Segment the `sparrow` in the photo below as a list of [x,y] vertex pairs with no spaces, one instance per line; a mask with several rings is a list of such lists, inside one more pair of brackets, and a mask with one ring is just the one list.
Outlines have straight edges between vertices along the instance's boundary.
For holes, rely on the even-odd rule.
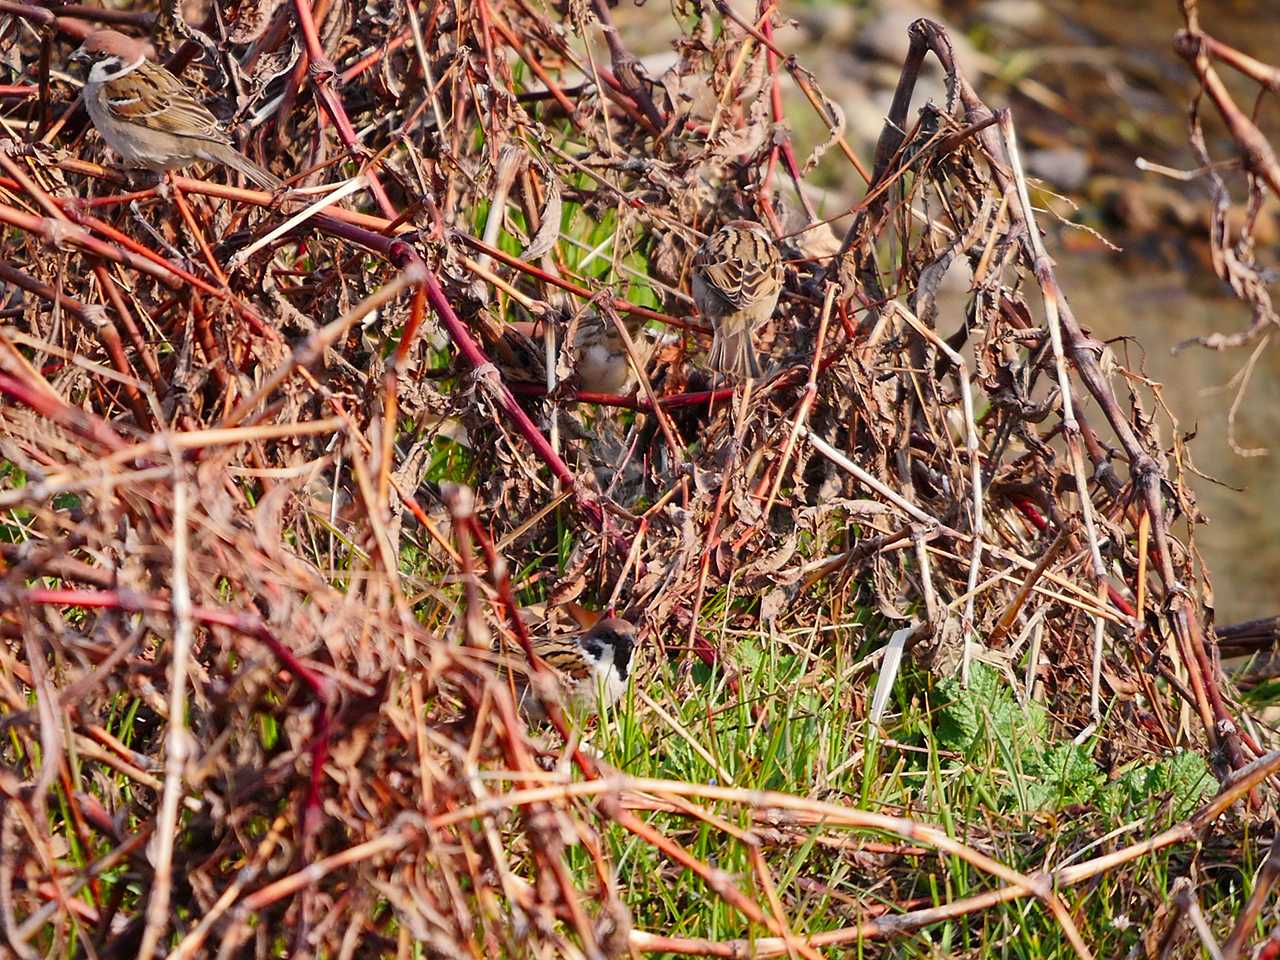
[[[626,692],[636,640],[636,629],[629,621],[613,617],[602,619],[585,632],[534,638],[533,651],[549,667],[562,692],[563,702],[575,711],[595,713],[600,705],[611,706]],[[545,708],[529,682],[530,666],[519,651],[510,651],[500,656],[499,673],[513,682],[517,698],[517,707],[528,723],[546,720]]]
[[91,32],[70,59],[90,66],[82,97],[95,128],[126,166],[145,168],[157,172],[184,167],[201,160],[219,163],[237,170],[261,188],[274,191],[281,185],[281,180],[240,153],[216,118],[184,83],[167,69],[147,58],[154,49],[146,42],[106,28]]
[[[573,334],[572,352],[573,372],[581,389],[587,393],[624,394],[635,380],[621,337],[613,323],[589,308],[579,319]],[[539,323],[519,322],[497,325],[480,317],[476,325],[487,354],[507,382],[544,384],[546,380],[545,353]],[[643,365],[653,344],[641,336],[642,323],[627,318],[624,322],[637,350],[637,358]]]
[[[580,319],[573,338],[576,357],[575,373],[582,390],[589,393],[608,394],[622,394],[627,392],[634,381],[634,372],[628,358],[625,345],[614,323],[594,310],[588,310]],[[641,336],[642,323],[629,317],[623,321],[637,351],[637,359],[643,365],[646,360],[651,342]]]
[[754,331],[771,317],[782,289],[784,275],[781,257],[770,235],[760,223],[736,219],[726,223],[703,243],[693,260],[692,293],[699,313],[711,323],[715,332],[708,362],[713,369],[733,379],[756,379],[764,375],[751,340]]

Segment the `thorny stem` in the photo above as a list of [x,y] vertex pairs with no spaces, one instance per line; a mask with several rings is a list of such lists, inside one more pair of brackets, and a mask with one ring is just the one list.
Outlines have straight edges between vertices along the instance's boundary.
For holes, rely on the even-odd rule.
[[[334,123],[345,146],[357,157],[362,156],[363,148],[347,116],[339,96],[334,88],[335,68],[325,53],[319,37],[311,6],[308,0],[293,0],[299,26],[303,34],[310,62],[309,72],[319,100]],[[393,219],[398,213],[385,192],[375,171],[369,168],[363,172],[368,177],[371,189],[385,216]]]
[[607,0],[592,0],[592,4],[608,45],[615,75],[624,92],[638,104],[655,131],[662,131],[667,123],[655,105],[641,75],[641,66],[638,59],[627,51],[620,40],[617,29],[613,23]]

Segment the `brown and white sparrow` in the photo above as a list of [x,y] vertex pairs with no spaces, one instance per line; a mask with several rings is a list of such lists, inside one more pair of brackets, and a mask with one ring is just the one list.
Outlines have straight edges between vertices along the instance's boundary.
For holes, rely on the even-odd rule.
[[[573,333],[572,363],[579,387],[587,393],[618,394],[626,392],[635,380],[621,337],[611,320],[588,308],[578,320]],[[487,354],[507,382],[544,384],[546,380],[545,357],[541,332],[537,323],[524,321],[498,325],[482,313],[477,316],[476,325]],[[643,365],[653,344],[641,335],[642,324],[629,318],[625,322],[637,350],[637,358]]]
[[274,190],[281,185],[280,179],[239,153],[215,117],[180,79],[162,66],[149,60],[150,44],[112,30],[102,29],[91,32],[71,59],[90,65],[82,97],[94,126],[125,165],[157,171],[177,169],[201,160],[219,163],[235,169],[263,189]]
[[[574,336],[575,372],[582,390],[589,393],[608,394],[622,394],[628,391],[635,378],[623,340],[612,320],[589,308],[579,320]],[[623,321],[637,351],[637,360],[644,365],[652,343],[641,334],[642,323],[629,317]]]
[[726,223],[703,243],[693,260],[692,293],[699,311],[712,325],[715,334],[708,360],[712,368],[734,379],[757,379],[763,374],[752,340],[753,332],[771,317],[782,289],[784,274],[781,257],[770,235],[760,223],[736,219]]
[[[626,692],[636,640],[636,628],[629,622],[619,618],[604,618],[584,632],[536,638],[533,642],[534,651],[550,668],[559,687],[562,701],[573,710],[596,712],[598,705],[611,706]],[[520,651],[506,651],[500,655],[499,672],[509,676],[514,684],[520,711],[529,722],[541,722],[546,715],[542,702],[529,681],[530,667]]]

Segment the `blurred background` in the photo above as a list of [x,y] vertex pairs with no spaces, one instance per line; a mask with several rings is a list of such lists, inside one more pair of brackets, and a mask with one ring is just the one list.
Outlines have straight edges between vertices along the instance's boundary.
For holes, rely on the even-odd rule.
[[[948,26],[960,64],[987,104],[1011,107],[1029,172],[1042,180],[1036,202],[1058,215],[1048,245],[1077,318],[1097,338],[1111,340],[1117,357],[1128,369],[1164,384],[1163,396],[1178,429],[1160,429],[1166,449],[1182,434],[1199,477],[1189,478],[1207,522],[1193,533],[1212,577],[1218,625],[1280,613],[1280,443],[1280,352],[1264,339],[1235,350],[1173,349],[1193,337],[1246,329],[1251,313],[1213,273],[1207,236],[1210,208],[1208,186],[1198,178],[1184,181],[1138,169],[1137,158],[1185,171],[1197,165],[1187,141],[1187,110],[1198,88],[1190,68],[1174,51],[1173,38],[1184,22],[1179,0],[1081,0],[982,0],[978,2],[853,2],[849,0],[782,0],[781,10],[793,22],[776,33],[776,43],[812,72],[846,116],[846,137],[868,165],[907,49],[907,25],[922,15]],[[1267,63],[1280,63],[1280,22],[1274,1],[1203,0],[1199,5],[1204,30]],[[628,44],[655,78],[672,62],[673,25],[664,0],[620,0],[614,14]],[[862,182],[838,149],[829,151],[811,181],[824,188],[818,212],[831,215],[862,197]],[[1274,97],[1257,102],[1257,87],[1221,70],[1234,97],[1275,144],[1280,142]],[[1256,232],[1259,259],[1274,261],[1280,225],[1276,204],[1267,202]],[[1205,106],[1201,120],[1215,161],[1237,156],[1213,107]],[[800,158],[826,135],[812,109],[788,109],[788,116],[812,123],[793,130]],[[926,96],[943,103],[941,71],[923,77],[912,104],[912,117]],[[1246,196],[1242,174],[1224,173],[1238,203]],[[733,5],[751,17],[755,0],[735,0]],[[952,290],[957,306],[965,294],[963,276]],[[787,96],[801,102],[801,93],[788,83]],[[1234,436],[1227,427],[1234,403]],[[952,330],[944,311],[939,326]]]

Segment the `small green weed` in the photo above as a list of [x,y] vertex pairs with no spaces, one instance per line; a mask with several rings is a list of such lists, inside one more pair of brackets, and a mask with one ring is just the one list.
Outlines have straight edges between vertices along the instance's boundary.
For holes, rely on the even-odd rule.
[[1216,790],[1216,783],[1201,755],[1184,750],[1161,759],[1132,767],[1111,782],[1092,756],[1093,744],[1056,740],[1051,736],[1048,712],[1039,702],[1019,703],[994,669],[975,663],[968,690],[956,679],[944,679],[937,684],[936,693],[948,702],[941,708],[936,733],[940,747],[963,756],[959,768],[983,767],[982,777],[993,776],[1001,785],[997,794],[1002,812],[1026,813],[1058,810],[1076,804],[1095,805],[1114,817],[1148,816],[1153,799],[1167,800],[1171,819],[1181,819]]

